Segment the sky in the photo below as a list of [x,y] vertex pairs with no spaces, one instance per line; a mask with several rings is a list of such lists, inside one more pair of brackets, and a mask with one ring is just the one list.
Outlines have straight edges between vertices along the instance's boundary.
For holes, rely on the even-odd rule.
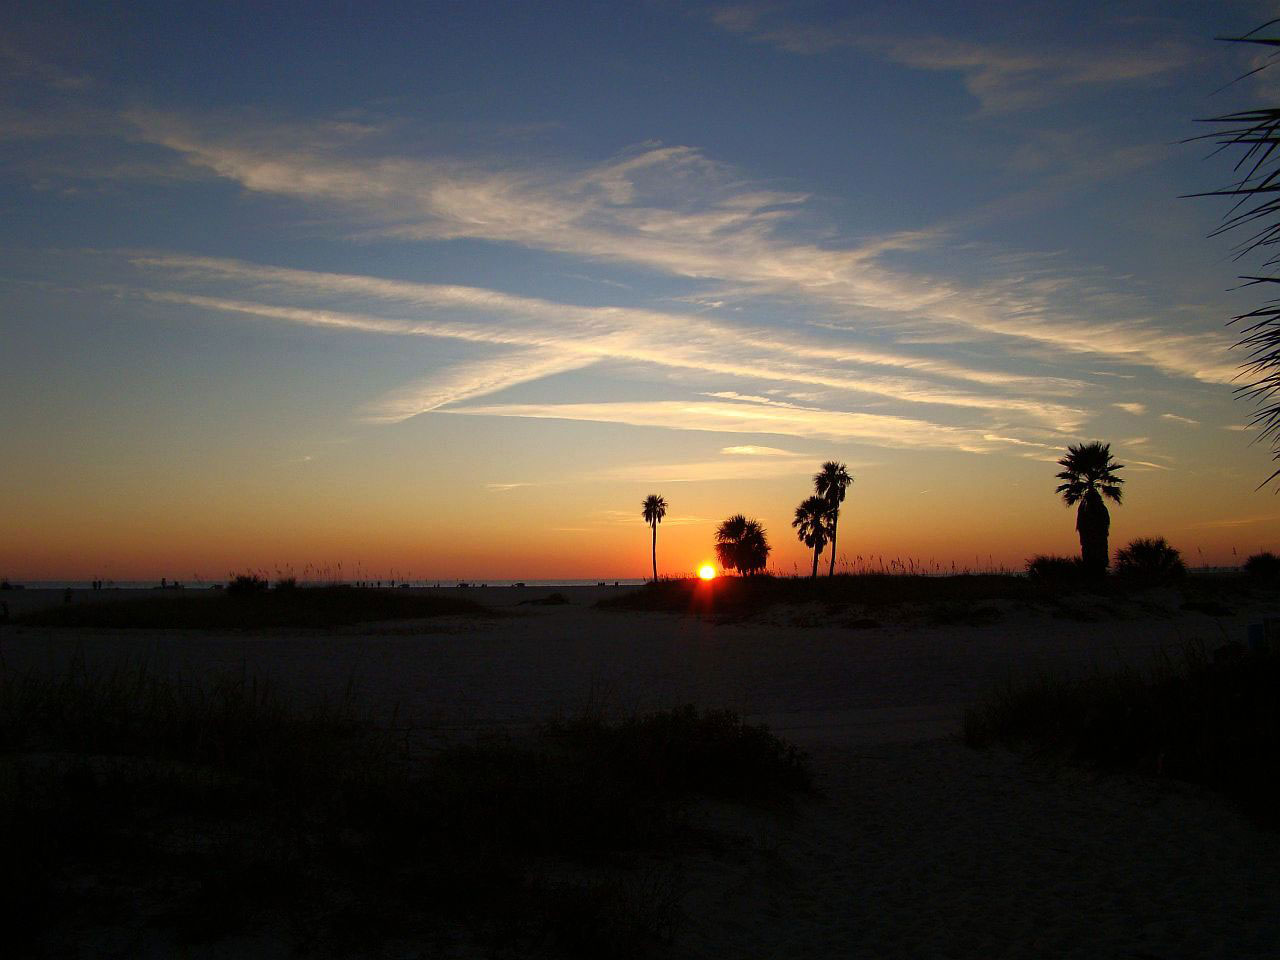
[[1280,540],[1269,447],[1255,442],[1228,318],[1256,307],[1256,292],[1236,289],[1232,238],[1209,238],[1227,204],[1184,196],[1230,182],[1233,158],[1194,142],[1200,118],[1276,101],[1280,72],[1230,82],[1258,63],[1255,49],[1216,41],[1268,20],[1268,3],[646,3],[4,4],[0,30],[0,574],[13,579],[217,579],[246,568],[422,579],[642,577],[649,568],[650,534],[639,514],[650,492],[670,503],[657,537],[661,573],[687,573],[711,557],[716,523],[741,512],[766,526],[775,573],[807,572],[810,558],[789,524],[822,461],[841,460],[854,476],[838,528],[841,569],[908,560],[929,569],[1020,569],[1032,554],[1078,552],[1073,515],[1054,492],[1057,459],[1069,444],[1102,439],[1124,466],[1125,501],[1112,509],[1112,549],[1137,536],[1164,535],[1193,564],[1231,564]]

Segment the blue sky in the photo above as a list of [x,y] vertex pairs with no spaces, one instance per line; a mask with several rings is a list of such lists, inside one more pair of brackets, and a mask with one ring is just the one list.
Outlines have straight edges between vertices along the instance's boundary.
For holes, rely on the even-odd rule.
[[1254,486],[1270,471],[1266,449],[1249,445],[1249,405],[1231,398],[1238,363],[1224,319],[1253,305],[1232,286],[1230,242],[1204,239],[1225,210],[1218,201],[1178,199],[1227,180],[1230,161],[1184,142],[1202,117],[1275,97],[1269,73],[1219,90],[1254,63],[1252,51],[1213,41],[1266,20],[1265,5],[653,4],[184,5],[56,5],[7,13],[0,31],[0,314],[10,461],[0,492],[22,520],[0,563],[21,575],[107,569],[139,574],[223,564],[295,564],[336,554],[431,575],[521,575],[531,566],[587,576],[641,573],[648,554],[637,503],[658,488],[671,500],[672,563],[689,570],[705,555],[715,519],[739,509],[766,519],[782,570],[803,553],[786,525],[818,462],[835,457],[851,464],[862,531],[841,546],[946,560],[979,556],[1016,566],[1030,552],[1073,549],[1071,522],[1053,498],[1052,463],[1070,441],[1108,439],[1128,468],[1130,502],[1116,513],[1116,537],[1159,532],[1214,561],[1273,542],[1280,509]]

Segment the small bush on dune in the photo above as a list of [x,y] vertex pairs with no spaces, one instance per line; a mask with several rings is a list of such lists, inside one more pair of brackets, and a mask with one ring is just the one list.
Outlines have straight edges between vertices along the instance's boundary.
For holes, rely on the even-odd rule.
[[1056,555],[1037,555],[1026,561],[1026,570],[1028,577],[1034,581],[1045,583],[1061,583],[1082,579],[1085,573],[1081,558]]
[[250,596],[266,592],[269,585],[265,577],[252,573],[233,575],[225,589],[226,596]]
[[1280,754],[1280,702],[1274,692],[1280,688],[1280,653],[1267,650],[1246,652],[1238,647],[1227,647],[1210,657],[1203,645],[1188,645],[1180,658],[1161,656],[1148,672],[1129,669],[1074,678],[1044,676],[1021,683],[1009,682],[965,713],[964,737],[972,747],[1000,743],[1016,748],[1029,748],[1070,762],[1109,771],[1133,771],[1201,783],[1225,792],[1263,823],[1280,824],[1280,809],[1274,803],[1274,758]]
[[1179,551],[1168,544],[1163,537],[1137,538],[1116,553],[1115,574],[1132,582],[1147,585],[1165,584],[1181,579],[1187,571]]
[[1260,581],[1272,582],[1280,579],[1280,558],[1268,551],[1249,556],[1243,566],[1243,570],[1250,578]]

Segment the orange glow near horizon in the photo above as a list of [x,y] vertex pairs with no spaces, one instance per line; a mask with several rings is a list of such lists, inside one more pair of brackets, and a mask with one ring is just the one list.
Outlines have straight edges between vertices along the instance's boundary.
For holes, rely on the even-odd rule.
[[699,576],[702,580],[707,581],[714,579],[716,576],[716,570],[711,564],[705,564],[699,568]]

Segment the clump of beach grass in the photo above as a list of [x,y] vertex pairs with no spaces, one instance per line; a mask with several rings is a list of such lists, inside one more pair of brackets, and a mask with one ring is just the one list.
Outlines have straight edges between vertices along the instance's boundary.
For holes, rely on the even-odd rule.
[[1045,674],[1022,681],[1007,681],[966,713],[964,724],[965,741],[976,748],[998,743],[1039,755],[1104,771],[1130,771],[1203,784],[1227,794],[1259,821],[1280,827],[1274,790],[1274,762],[1280,751],[1280,652],[1265,648],[1250,650],[1234,643],[1209,653],[1203,643],[1192,643],[1176,655],[1162,652],[1146,671],[1133,667],[1072,677]]
[[192,591],[69,604],[34,611],[17,619],[20,624],[46,627],[213,630],[277,628],[325,628],[365,622],[427,618],[450,615],[493,616],[493,610],[467,598],[394,590],[367,590],[343,585],[304,588],[282,582],[271,590],[262,578],[255,580],[246,575],[235,580],[224,591],[213,593]]

